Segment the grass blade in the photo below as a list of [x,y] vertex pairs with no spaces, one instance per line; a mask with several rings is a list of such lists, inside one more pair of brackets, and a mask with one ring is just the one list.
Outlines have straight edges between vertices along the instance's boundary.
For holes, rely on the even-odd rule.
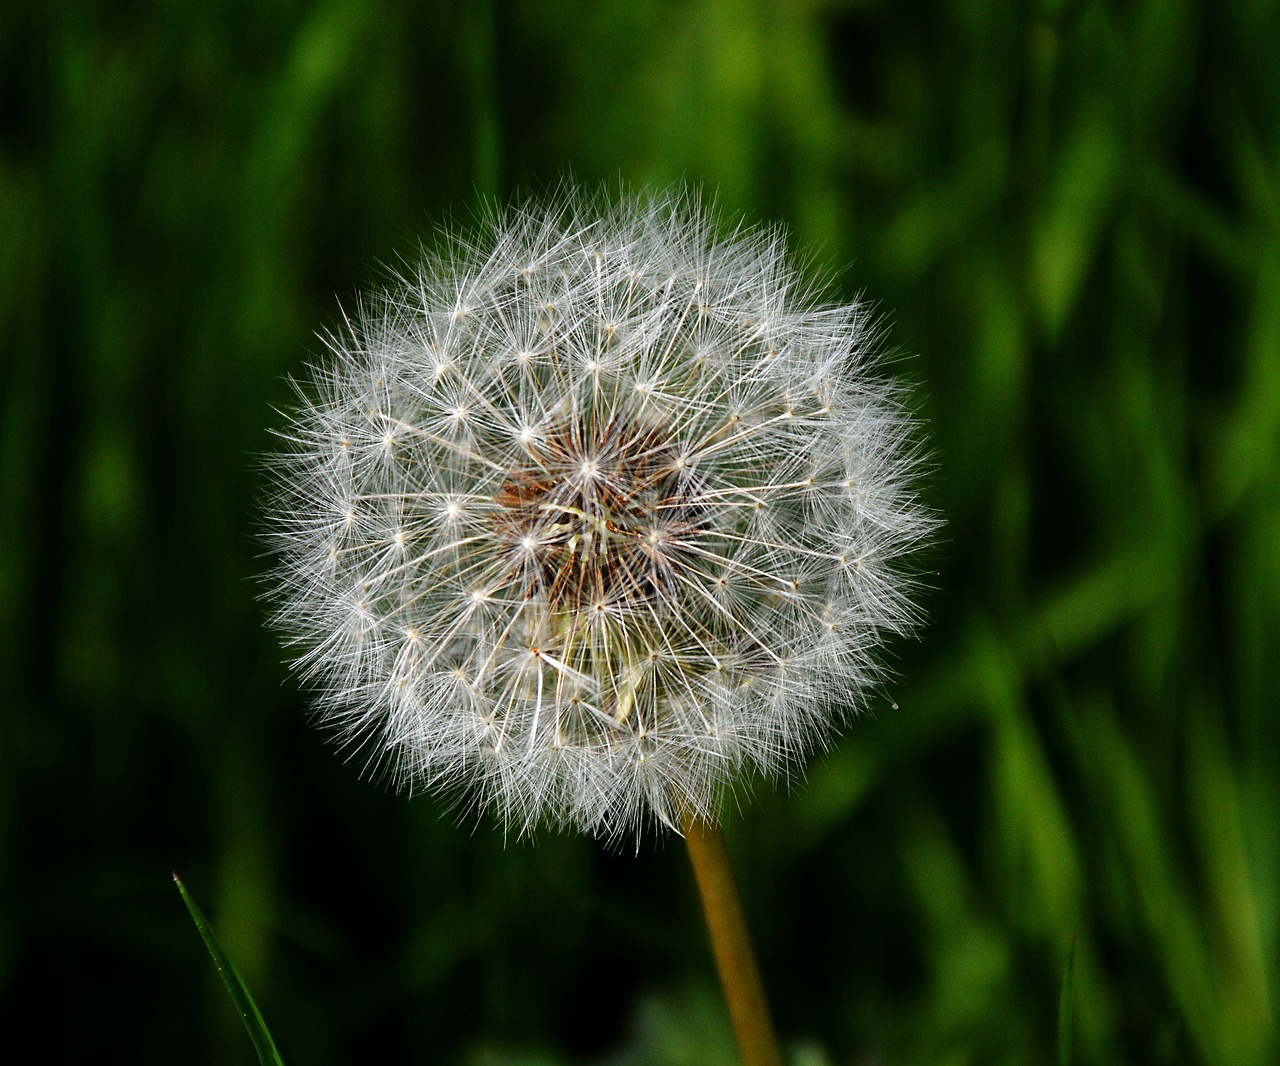
[[259,1059],[264,1066],[283,1066],[283,1061],[260,1013],[246,985],[221,945],[204,915],[187,891],[178,875],[174,873],[173,878],[225,986],[245,1026]]

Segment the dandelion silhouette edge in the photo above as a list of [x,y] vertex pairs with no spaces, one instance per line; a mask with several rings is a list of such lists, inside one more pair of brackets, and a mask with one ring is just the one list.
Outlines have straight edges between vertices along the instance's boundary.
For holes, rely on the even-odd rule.
[[916,619],[903,559],[935,526],[913,489],[920,456],[899,386],[877,372],[875,335],[864,304],[833,302],[795,266],[779,228],[724,227],[692,191],[607,198],[564,185],[553,195],[495,210],[470,233],[449,231],[359,304],[301,384],[274,456],[266,521],[276,560],[269,577],[273,624],[287,636],[321,722],[407,789],[445,789],[523,833],[545,823],[620,838],[691,811],[714,825],[724,793],[753,773],[790,775],[858,709],[880,674],[875,653],[888,634],[910,631]]

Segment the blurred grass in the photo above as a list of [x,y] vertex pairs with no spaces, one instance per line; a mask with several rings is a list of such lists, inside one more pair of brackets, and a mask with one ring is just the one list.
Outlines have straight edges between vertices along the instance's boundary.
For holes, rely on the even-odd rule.
[[1062,958],[1076,936],[1074,1062],[1229,1065],[1274,1062],[1280,896],[1280,726],[1270,680],[1280,652],[1280,89],[1272,71],[1280,14],[1273,3],[1042,2],[1010,11],[971,0],[932,4],[656,0],[574,7],[543,3],[224,3],[8,7],[0,34],[0,586],[0,974],[4,1032],[41,1025],[59,1062],[112,1052],[131,1061],[249,1061],[249,1052],[166,880],[175,865],[216,890],[207,907],[291,1061],[706,1062],[725,1052],[725,1032],[683,855],[672,845],[616,856],[574,838],[504,843],[490,825],[459,827],[434,799],[406,802],[357,777],[312,731],[255,602],[254,455],[319,327],[431,220],[572,170],[583,180],[704,183],[730,211],[786,220],[820,267],[883,307],[896,369],[919,381],[937,466],[929,494],[949,523],[929,573],[931,624],[921,641],[895,649],[900,679],[792,796],[764,792],[729,826],[780,1027],[804,1062],[1020,1063],[1053,1059]]

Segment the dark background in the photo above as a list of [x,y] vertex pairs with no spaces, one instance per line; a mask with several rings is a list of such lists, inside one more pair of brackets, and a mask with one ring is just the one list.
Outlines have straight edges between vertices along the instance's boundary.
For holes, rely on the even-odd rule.
[[898,680],[790,794],[760,786],[727,825],[779,1026],[797,1065],[1052,1062],[1061,969],[1076,936],[1076,1062],[1236,1065],[1273,1062],[1280,892],[1280,767],[1274,682],[1280,609],[1280,13],[1267,2],[890,3],[638,0],[627,3],[155,2],[5,3],[0,29],[0,1058],[32,1035],[50,1061],[252,1062],[252,1051],[168,876],[176,868],[221,932],[290,1062],[729,1063],[733,1055],[683,851],[675,838],[617,854],[571,836],[519,841],[367,782],[307,725],[304,702],[261,618],[256,463],[320,328],[436,220],[572,172],[585,182],[700,183],[729,211],[786,223],[817,268],[880,306],[898,371],[917,381],[937,468],[926,493],[948,524],[928,563],[927,629],[890,649]]

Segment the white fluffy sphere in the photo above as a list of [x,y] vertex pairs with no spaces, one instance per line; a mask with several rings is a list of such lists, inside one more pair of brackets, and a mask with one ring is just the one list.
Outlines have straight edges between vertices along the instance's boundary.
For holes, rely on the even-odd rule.
[[876,673],[872,654],[887,633],[909,629],[913,614],[899,561],[935,524],[911,492],[917,454],[895,387],[874,373],[866,308],[824,302],[790,262],[780,232],[742,227],[725,234],[695,197],[680,193],[604,203],[567,186],[548,199],[498,212],[468,237],[452,234],[358,310],[314,372],[282,436],[268,518],[279,561],[272,574],[275,619],[300,649],[296,664],[316,690],[320,716],[407,786],[456,788],[520,832],[545,822],[616,836],[637,833],[649,819],[677,825],[682,807],[714,822],[725,789],[751,772],[790,773],[855,710]]

